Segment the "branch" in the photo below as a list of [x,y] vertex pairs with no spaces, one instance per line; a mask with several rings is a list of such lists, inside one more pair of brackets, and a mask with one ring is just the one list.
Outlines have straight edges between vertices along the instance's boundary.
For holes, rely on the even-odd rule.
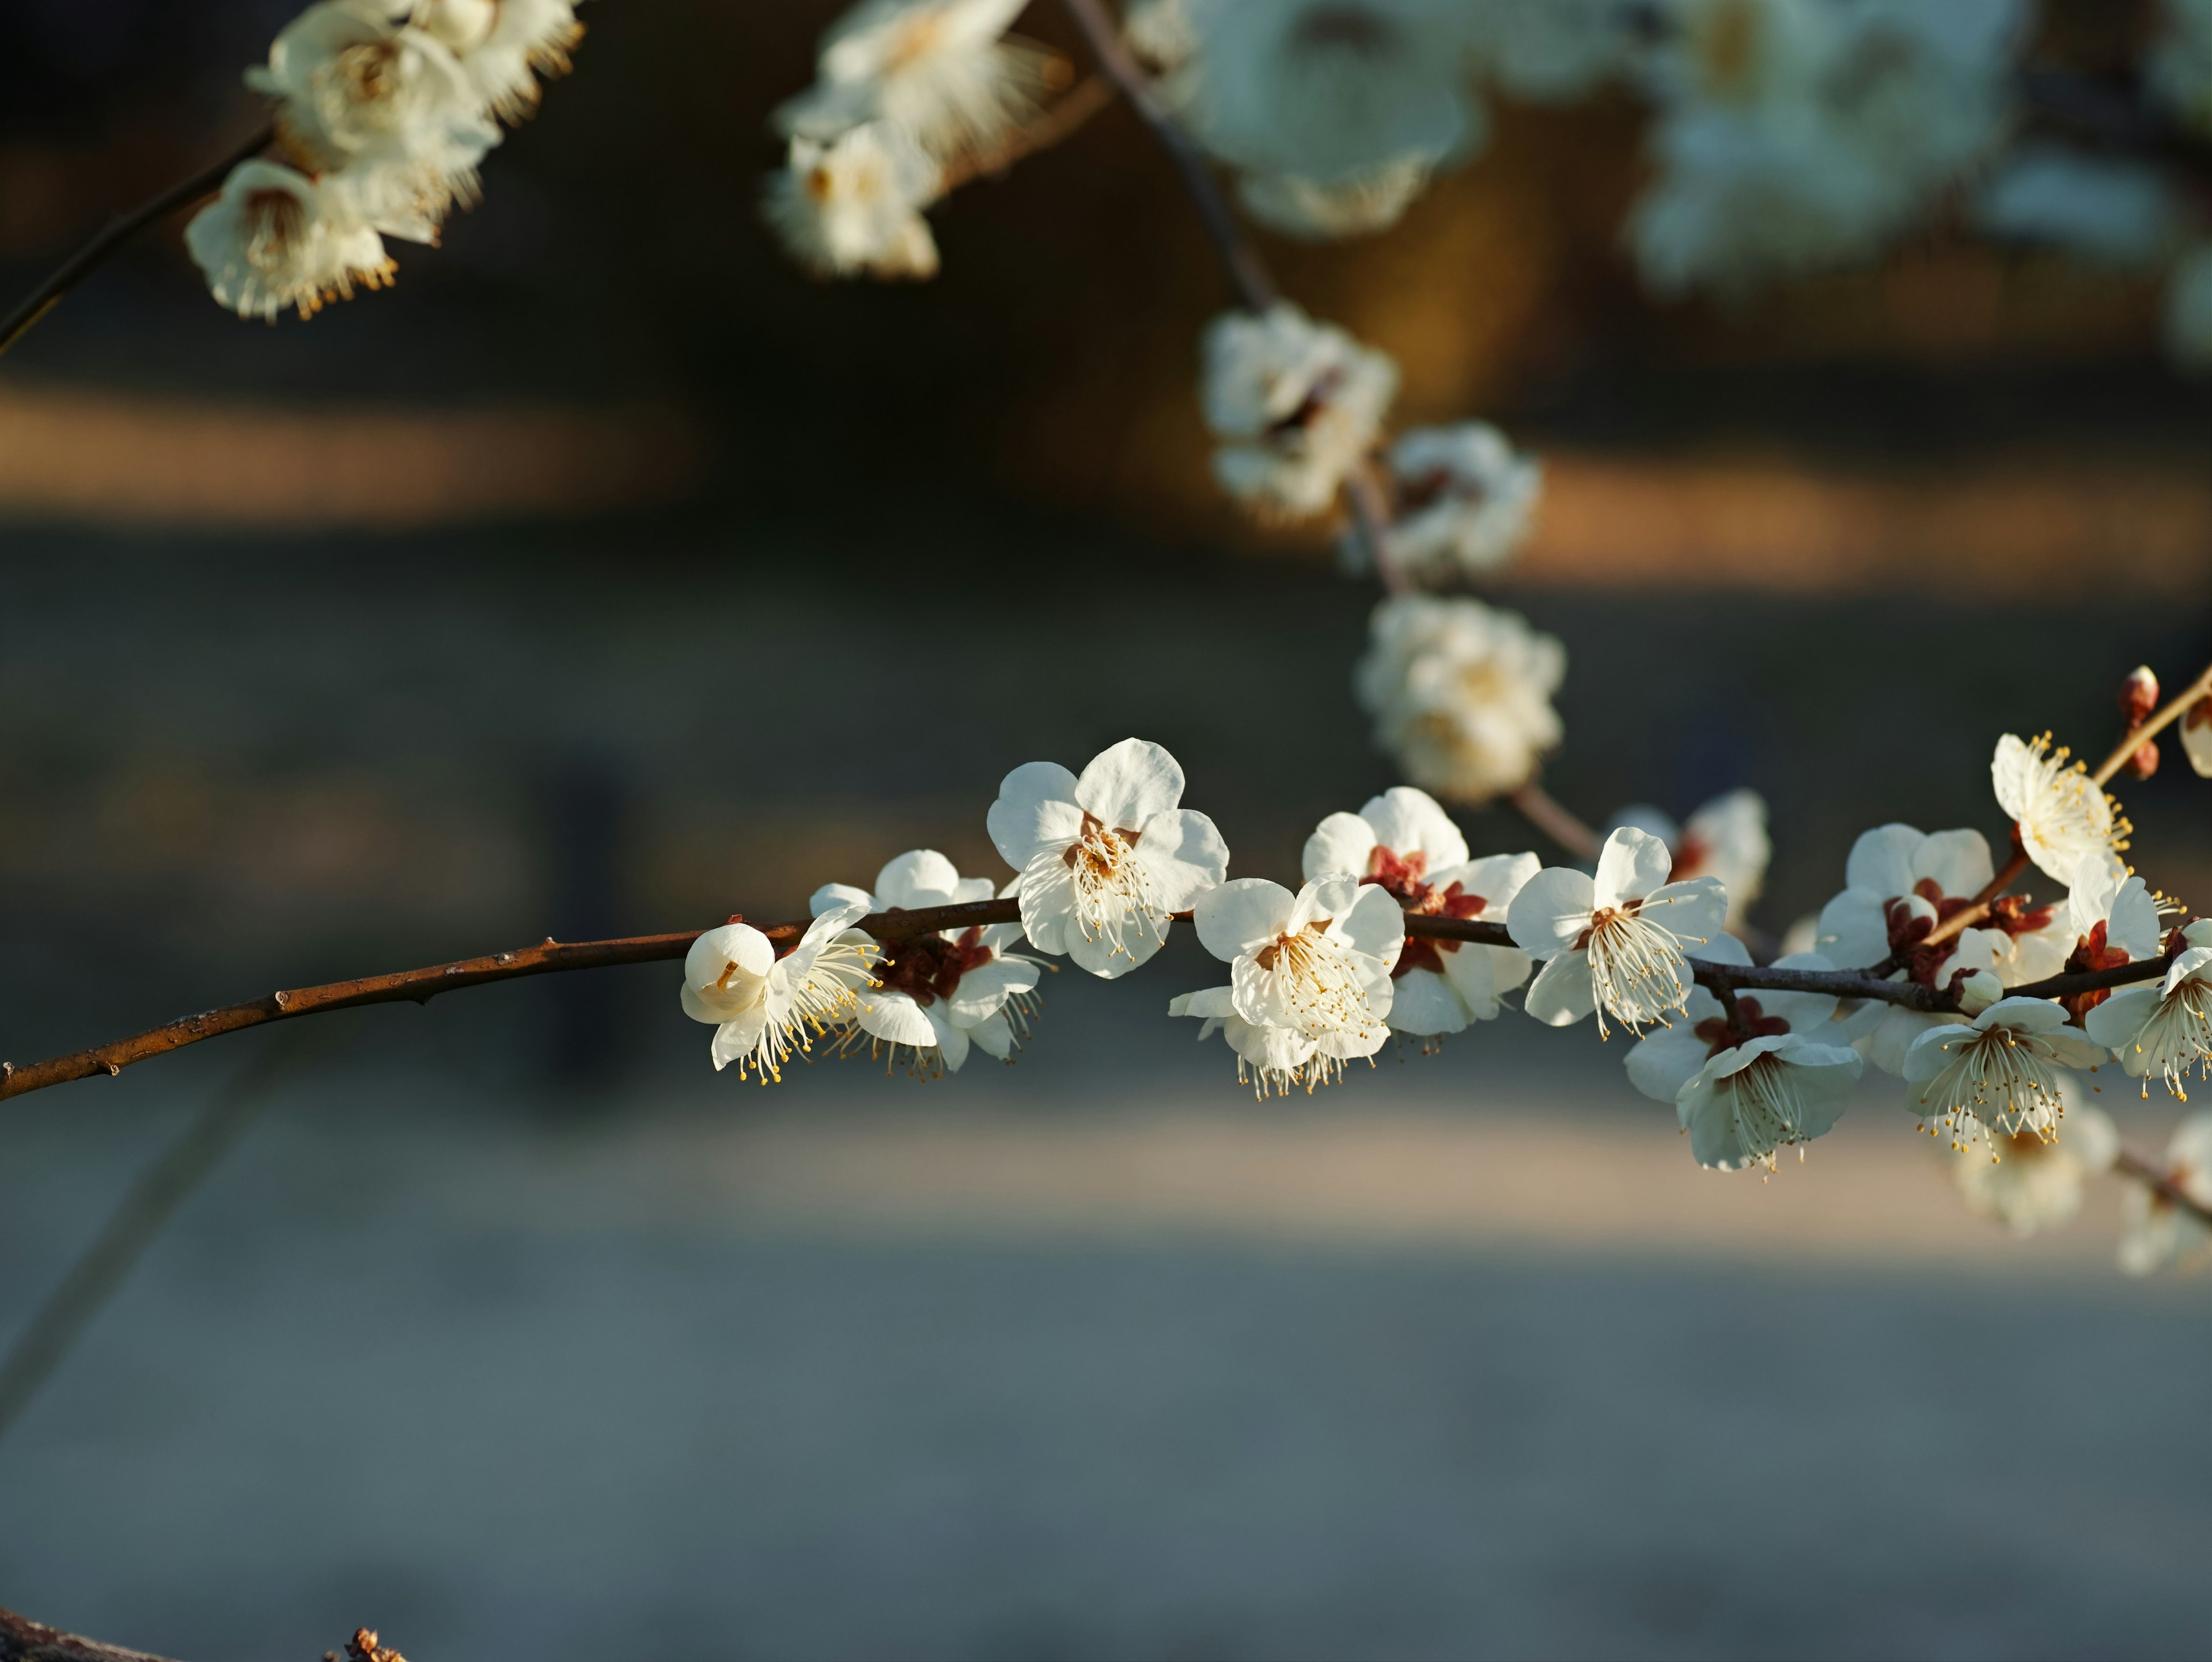
[[[1993,904],[2022,875],[2030,862],[2025,849],[2016,849],[2010,859],[1974,897],[1966,908],[1936,925],[1929,934],[1913,945],[1923,947],[1936,945],[1957,935],[1989,916]],[[1887,963],[1892,969],[1899,965],[1894,954]]]
[[245,143],[223,160],[128,212],[115,216],[0,323],[0,354],[11,346],[112,253],[143,228],[175,211],[216,192],[234,167],[264,150],[274,139],[273,125],[264,125]]
[[2114,1158],[2112,1172],[2141,1183],[2168,1203],[2187,1212],[2208,1226],[2212,1226],[2212,1208],[2195,1197],[2163,1168],[2124,1148]]
[[2153,738],[2199,702],[2212,695],[2212,667],[2209,667],[2180,694],[2166,703],[2150,718],[2131,729],[2092,776],[2094,783],[2101,789],[2144,742]]
[[982,151],[969,153],[942,174],[939,189],[946,193],[980,177],[1000,175],[1021,159],[1064,141],[1114,101],[1121,88],[1103,75],[1087,78],[1038,116]]
[[1578,859],[1595,861],[1602,845],[1595,831],[1553,798],[1533,777],[1509,795],[1508,801],[1528,820],[1562,848]]
[[0,1662],[168,1662],[150,1653],[112,1646],[39,1624],[0,1608]]

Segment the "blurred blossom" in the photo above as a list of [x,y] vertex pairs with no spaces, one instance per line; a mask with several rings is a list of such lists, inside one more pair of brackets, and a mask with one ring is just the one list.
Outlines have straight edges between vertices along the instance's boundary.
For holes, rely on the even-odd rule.
[[1543,754],[1560,743],[1562,726],[1550,700],[1563,679],[1566,654],[1557,638],[1532,630],[1522,618],[1469,599],[1401,595],[1384,600],[1371,615],[1370,648],[1355,671],[1355,695],[1375,721],[1375,741],[1414,782],[1449,800],[1475,803],[1517,788],[1531,779]]
[[[1412,429],[1397,439],[1388,454],[1393,521],[1384,534],[1387,556],[1408,577],[1434,585],[1494,573],[1507,565],[1529,533],[1544,486],[1541,463],[1515,451],[1503,433],[1486,423],[1468,422],[1446,428]],[[1364,539],[1348,532],[1341,547],[1347,568],[1363,570],[1367,561]]]
[[862,124],[884,122],[941,162],[988,146],[1036,113],[1055,59],[1033,45],[1002,38],[1026,0],[866,0],[833,25],[822,40],[817,83],[777,110],[775,122],[784,134],[825,143]]
[[1433,159],[1419,153],[1411,153],[1324,183],[1289,173],[1246,172],[1237,182],[1239,199],[1253,219],[1285,235],[1308,240],[1325,240],[1379,232],[1395,224],[1426,187],[1435,166]]
[[289,167],[257,158],[234,168],[216,200],[195,216],[185,230],[185,247],[204,273],[215,300],[242,316],[272,320],[288,307],[308,317],[330,299],[350,297],[356,284],[373,289],[389,283],[393,269],[376,231],[352,216],[325,189]]
[[[1749,908],[1761,892],[1771,852],[1765,799],[1755,791],[1742,788],[1704,803],[1679,827],[1662,809],[1638,804],[1617,813],[1607,829],[1629,825],[1660,837],[1672,850],[1677,878],[1711,874],[1719,879],[1729,891],[1729,908],[1726,927],[1735,931],[1746,922]],[[1800,950],[1811,950],[1809,940]]]
[[1133,53],[1157,72],[1172,71],[1194,58],[1201,44],[1185,0],[1136,0],[1125,9],[1124,35]]
[[[1503,855],[1470,861],[1465,840],[1442,807],[1425,792],[1401,785],[1370,800],[1358,814],[1338,813],[1323,819],[1304,848],[1301,870],[1307,880],[1342,873],[1382,889],[1407,913],[1502,922],[1512,898],[1540,868],[1534,854]],[[1389,1020],[1393,1030],[1425,1038],[1462,1031],[1470,1020],[1492,1020],[1503,1008],[1498,996],[1526,981],[1532,961],[1519,949],[1409,934],[1392,972],[1396,987]]]
[[1687,958],[1719,937],[1728,898],[1717,880],[1710,877],[1669,882],[1671,859],[1661,840],[1631,827],[1609,834],[1599,854],[1595,875],[1571,868],[1545,868],[1524,885],[1511,904],[1506,921],[1516,944],[1544,964],[1523,1000],[1524,1012],[1546,1026],[1567,1026],[1596,1012],[1600,1036],[1607,1034],[1606,1012],[1634,1032],[1683,1008],[1694,988]]
[[1485,122],[1473,95],[1468,58],[1474,9],[1457,0],[1182,0],[1198,49],[1182,70],[1187,111],[1200,139],[1218,156],[1241,167],[1329,185],[1413,161],[1427,167],[1471,154],[1481,143]]
[[787,167],[769,176],[763,200],[763,215],[795,259],[819,276],[866,274],[884,278],[927,278],[937,273],[939,256],[930,229],[919,210],[939,193],[939,167],[899,129],[878,123],[854,127],[828,143],[798,136],[790,141]]
[[1363,346],[1339,328],[1313,322],[1297,306],[1282,301],[1263,314],[1226,313],[1209,325],[1203,339],[1202,401],[1207,426],[1223,442],[1214,457],[1215,473],[1225,489],[1267,518],[1305,518],[1329,508],[1348,472],[1361,463],[1375,440],[1398,383],[1398,367],[1387,355]]
[[2195,372],[2212,371],[2212,243],[2199,243],[2180,259],[2168,275],[2164,326],[2166,350],[2176,363]]
[[[2145,1184],[2130,1184],[2123,1199],[2123,1233],[2118,1249],[2118,1264],[2126,1274],[2148,1275],[2172,1263],[2194,1264],[2212,1252],[2212,1230],[2203,1219]],[[2199,1204],[2212,1205],[2212,1114],[2198,1112],[2182,1121],[2159,1164],[2163,1175]]]
[[540,98],[539,77],[566,74],[570,67],[570,54],[584,33],[574,15],[575,0],[396,0],[396,11],[411,10],[414,22],[459,55],[464,70],[481,102],[510,125],[528,116]]
[[1478,0],[1477,46],[1483,63],[1504,88],[1517,97],[1540,102],[1567,101],[1593,93],[1602,81],[1632,68],[1643,46],[1638,8],[1615,0]]
[[[1018,924],[1000,924],[939,931],[886,944],[872,969],[874,984],[857,990],[859,1029],[889,1046],[894,1060],[902,1047],[910,1050],[920,1070],[932,1074],[960,1069],[973,1046],[1001,1061],[1010,1061],[1027,1033],[1040,969],[1036,960],[1006,952],[1023,934]],[[992,899],[995,890],[989,878],[962,879],[951,861],[934,849],[917,849],[897,856],[880,869],[872,892],[836,882],[817,888],[809,904],[817,916],[861,907],[860,915],[892,910],[911,910]]]
[[2058,1082],[2066,1104],[2063,1117],[2048,1139],[2028,1130],[2008,1135],[1998,1134],[1968,1141],[1954,1154],[1954,1178],[1968,1207],[1979,1215],[2007,1226],[2021,1239],[2069,1222],[2079,1213],[2086,1175],[2108,1170],[2118,1150],[2118,1132],[2111,1117],[2085,1099],[2076,1080],[2063,1075]]
[[2160,32],[2146,63],[2146,79],[2156,96],[2182,120],[2204,132],[2212,133],[2212,0],[2160,0]]
[[2168,176],[2141,161],[2093,154],[2052,143],[2024,144],[2010,154],[1976,195],[1971,210],[1976,226],[1987,234],[2057,247],[2073,254],[2118,265],[2146,265],[2160,259],[2169,249],[2182,222],[2181,206]]
[[1630,237],[1648,283],[1662,294],[1747,289],[1777,277],[1865,259],[1911,224],[2002,135],[2006,77],[2025,13],[2018,0],[1870,0],[1848,8],[1816,0],[1672,0],[1673,35],[1647,58],[1647,80],[1660,107],[1650,141],[1660,176],[1631,215]]

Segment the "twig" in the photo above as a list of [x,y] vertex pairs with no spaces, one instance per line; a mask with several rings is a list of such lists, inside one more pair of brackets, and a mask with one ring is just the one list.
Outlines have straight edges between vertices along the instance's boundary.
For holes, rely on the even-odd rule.
[[0,353],[4,353],[72,289],[132,235],[173,211],[215,193],[235,167],[265,149],[274,139],[274,125],[264,125],[252,137],[219,162],[167,191],[134,210],[115,216],[0,323]]
[[1019,160],[1064,141],[1120,96],[1119,86],[1104,76],[1091,76],[1082,82],[1033,120],[1016,129],[987,149],[965,155],[940,176],[939,189],[946,193],[977,178],[1001,174]]
[[0,1608],[0,1662],[169,1662],[166,1658],[106,1644],[37,1623]]
[[[1923,947],[1939,944],[1954,937],[1990,916],[1992,905],[2026,871],[2030,859],[2025,849],[2016,849],[2009,860],[1974,897],[1966,907],[1936,925],[1926,936],[1913,945]],[[1891,961],[1888,967],[1897,967],[1896,961]]]
[[2145,721],[2130,730],[2091,778],[2100,789],[2142,745],[2209,696],[2212,696],[2212,667],[2208,667],[2184,692],[2169,701]]
[[237,1080],[216,1093],[189,1128],[131,1188],[103,1228],[33,1318],[0,1364],[0,1438],[6,1434],[131,1272],[177,1208],[235,1144],[270,1099],[271,1091],[308,1047],[302,1035],[291,1035],[266,1050]]
[[1601,840],[1593,830],[1548,794],[1533,778],[1510,794],[1507,800],[1522,815],[1566,851],[1581,860],[1595,860],[1601,848]]
[[2164,1201],[2191,1215],[2208,1226],[2212,1226],[2212,1208],[2199,1201],[2161,1167],[2124,1148],[2115,1157],[2112,1168],[2115,1172],[2142,1183]]

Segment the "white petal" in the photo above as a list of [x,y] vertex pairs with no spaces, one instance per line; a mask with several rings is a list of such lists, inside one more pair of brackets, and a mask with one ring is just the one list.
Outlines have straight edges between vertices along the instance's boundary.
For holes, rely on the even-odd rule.
[[723,1069],[728,1063],[750,1053],[757,1045],[768,1020],[768,1013],[763,1006],[757,1006],[741,1016],[719,1026],[710,1044],[710,1056],[717,1071]]
[[1155,899],[1167,911],[1191,909],[1199,896],[1225,880],[1231,855],[1224,840],[1208,815],[1191,810],[1174,810],[1152,816],[1144,823],[1135,855],[1152,877]]
[[1377,840],[1367,820],[1356,813],[1337,813],[1327,816],[1307,840],[1301,858],[1302,876],[1309,880],[1328,873],[1347,873],[1358,877],[1367,875],[1370,855]]
[[1117,952],[1103,939],[1087,936],[1080,928],[1070,922],[1064,929],[1063,936],[1070,959],[1088,972],[1105,979],[1116,979],[1143,965],[1162,948],[1169,926],[1141,916],[1131,922],[1124,933],[1123,950]]
[[942,1005],[939,1003],[927,1008],[923,1012],[929,1020],[943,1063],[947,1071],[957,1072],[966,1059],[970,1047],[970,1038],[967,1030],[952,1021]]
[[1354,878],[1342,874],[1330,874],[1304,884],[1295,898],[1290,916],[1279,933],[1292,934],[1304,929],[1315,922],[1328,922],[1350,911],[1356,898],[1365,887]]
[[1283,934],[1295,904],[1295,897],[1280,885],[1262,879],[1241,879],[1224,882],[1200,896],[1193,907],[1193,922],[1201,943],[1218,959],[1228,961],[1257,952]]
[[1816,937],[1820,950],[1841,968],[1863,968],[1882,961],[1889,953],[1889,935],[1882,897],[1869,888],[1853,886],[1832,898],[1820,913]]
[[1563,952],[1550,959],[1530,985],[1523,1001],[1524,1012],[1536,1020],[1553,1026],[1568,1026],[1591,1014],[1595,1008],[1594,986],[1586,952]]
[[1697,1037],[1685,1026],[1656,1030],[1632,1045],[1626,1059],[1626,1070],[1632,1086],[1644,1095],[1662,1102],[1674,1103],[1686,1086],[1700,1073],[1708,1059],[1707,1042]]
[[1023,873],[1018,898],[1024,935],[1038,951],[1056,956],[1066,951],[1068,935],[1081,933],[1073,924],[1074,885],[1071,870],[1057,855],[1048,850],[1033,860]]
[[1395,1031],[1422,1037],[1462,1032],[1468,1023],[1468,1012],[1451,983],[1432,971],[1415,969],[1397,978],[1388,1025]]
[[1357,951],[1380,960],[1386,970],[1396,964],[1406,940],[1405,912],[1390,893],[1376,885],[1362,885],[1349,910],[1339,916],[1331,931],[1348,940]]
[[1169,1014],[1173,1017],[1221,1018],[1235,1014],[1233,989],[1224,986],[1178,995],[1170,1001]]
[[987,830],[1003,859],[1017,871],[1024,870],[1042,848],[1064,845],[1080,834],[1082,813],[1074,801],[1076,777],[1062,765],[1048,762],[1035,762],[1018,767],[1006,776],[987,816]]
[[1614,831],[1607,839],[1597,860],[1594,893],[1597,907],[1617,905],[1626,900],[1641,899],[1665,883],[1672,868],[1672,856],[1664,841],[1635,827],[1624,826]]
[[1177,807],[1184,788],[1184,775],[1173,757],[1158,744],[1131,738],[1120,742],[1093,758],[1074,786],[1074,801],[1110,829],[1133,830],[1145,827],[1148,819]]
[[1933,833],[1921,844],[1911,864],[1913,880],[1933,879],[1946,896],[1960,897],[1975,895],[1992,880],[1994,870],[1987,842],[1979,831],[1963,829]]
[[958,880],[954,890],[951,904],[969,904],[991,899],[1000,893],[998,886],[988,876]]
[[1874,1007],[1870,1028],[1853,1043],[1866,1058],[1885,1072],[1902,1075],[1911,1047],[1925,1032],[1935,1026],[1959,1025],[1942,1014],[1907,1010],[1890,1004]]
[[1437,880],[1441,887],[1455,881],[1461,884],[1463,892],[1480,896],[1488,902],[1484,915],[1493,921],[1502,921],[1502,916],[1528,882],[1541,869],[1540,860],[1531,852],[1486,856],[1437,874]]
[[1569,949],[1589,926],[1595,906],[1593,881],[1588,875],[1571,868],[1546,868],[1532,877],[1512,899],[1505,922],[1516,944],[1539,959]]
[[997,958],[963,974],[948,1004],[955,1022],[971,1026],[998,1012],[1013,991],[1035,989],[1040,977],[1040,967],[1033,963]]
[[1725,887],[1717,877],[1697,877],[1683,882],[1665,884],[1647,894],[1641,915],[1672,932],[1681,941],[1686,950],[1692,952],[1725,937],[1723,927],[1728,904]]
[[1426,793],[1410,787],[1394,787],[1366,803],[1359,815],[1372,829],[1376,841],[1402,856],[1417,852],[1425,855],[1425,870],[1431,873],[1443,867],[1462,863],[1468,858],[1465,838],[1443,807]]
[[1012,1025],[1003,1010],[964,1030],[969,1038],[978,1047],[994,1058],[1002,1061],[1009,1060],[1013,1053],[1016,1041]]
[[[1723,931],[1714,932],[1702,945],[1692,944],[1687,950],[1687,956],[1705,961],[1741,967],[1750,967],[1752,961],[1748,950],[1739,939]],[[1671,928],[1678,914],[1659,914],[1659,920]]]
[[2027,795],[2027,775],[2033,766],[2033,757],[2028,747],[2018,736],[2008,734],[2000,738],[1995,749],[1991,767],[1992,783],[1998,803],[2008,818],[2018,821],[2026,812]]
[[2004,1026],[2022,1032],[2045,1036],[2066,1024],[2066,1012],[2057,1004],[2044,999],[2009,996],[1991,1004],[1977,1017],[1973,1024],[1977,1031],[1985,1032],[1996,1026]]
[[953,863],[939,851],[926,849],[911,850],[894,858],[880,870],[874,892],[882,906],[913,910],[949,904],[954,901],[960,880]]
[[1917,828],[1893,822],[1863,833],[1856,841],[1847,861],[1846,888],[1868,892],[1879,902],[1909,892],[1915,880],[1913,859],[1926,837]]
[[1495,1019],[1500,1008],[1499,995],[1523,984],[1533,968],[1533,959],[1517,949],[1462,944],[1456,951],[1439,953],[1446,977],[1474,1019],[1482,1021]]
[[1981,1036],[1976,1028],[1951,1021],[1925,1029],[1914,1038],[1903,1057],[1902,1075],[1910,1083],[1924,1083],[1936,1076],[1955,1059],[1957,1046],[1975,1041]]
[[902,991],[875,989],[860,992],[860,1026],[869,1034],[888,1042],[927,1048],[938,1043],[937,1026],[913,997]]
[[2141,878],[2130,876],[2112,903],[2107,927],[2107,944],[2127,952],[2130,961],[2147,961],[2159,956],[2162,938],[2156,907]]
[[2083,1024],[2090,1038],[2118,1056],[2130,1074],[2141,1075],[2143,1058],[2132,1050],[2136,1038],[2157,1008],[2161,995],[2155,986],[2140,985],[2118,989],[2087,1012]]

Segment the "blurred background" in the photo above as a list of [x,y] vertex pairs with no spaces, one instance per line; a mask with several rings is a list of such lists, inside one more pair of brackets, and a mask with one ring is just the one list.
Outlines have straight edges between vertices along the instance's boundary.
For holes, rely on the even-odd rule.
[[[2110,1268],[2116,1196],[2026,1245],[1967,1214],[1884,1077],[1832,1135],[1768,1182],[1704,1172],[1589,1030],[1540,1034],[1513,1017],[1285,1105],[1240,1095],[1228,1052],[1159,1019],[1170,994],[1218,978],[1187,938],[1129,982],[1052,978],[1030,1052],[931,1085],[823,1062],[767,1093],[713,1075],[667,965],[560,978],[336,1018],[0,1446],[0,1604],[106,1638],[193,1659],[316,1656],[366,1621],[414,1658],[2203,1654],[2212,1466],[2200,1385],[2212,1348],[2202,1281],[2124,1283]],[[805,82],[829,5],[599,0],[575,74],[487,162],[485,201],[401,260],[398,288],[270,329],[216,308],[168,226],[98,273],[0,365],[0,1048],[24,1062],[260,990],[518,945],[799,913],[810,890],[925,844],[998,878],[982,812],[1007,768],[1142,734],[1170,745],[1248,874],[1289,875],[1313,821],[1392,782],[1346,692],[1370,596],[1332,575],[1325,536],[1250,531],[1215,495],[1194,401],[1197,330],[1224,303],[1207,247],[1142,129],[1121,108],[936,216],[945,272],[927,286],[818,285],[788,268],[756,219],[769,109]],[[1626,100],[1499,115],[1489,149],[1378,240],[1268,250],[1307,307],[1397,355],[1407,421],[1484,416],[1546,460],[1543,518],[1504,599],[1568,647],[1553,794],[1594,821],[1637,800],[1681,813],[1737,784],[1767,796],[1778,853],[1757,921],[1776,934],[1835,891],[1856,832],[1886,819],[2001,833],[1985,762],[1999,730],[2109,743],[2120,676],[2143,660],[2176,684],[2212,653],[2212,391],[2164,366],[2147,283],[1936,234],[1881,263],[1729,307],[1649,302],[1617,249],[1642,124]],[[237,76],[292,12],[289,0],[20,0],[0,15],[0,294],[26,290],[101,219],[217,157],[260,118]],[[270,1041],[252,1035],[0,1111],[0,1338],[29,1317],[143,1167]],[[2203,786],[2173,759],[2124,794],[2146,875],[2202,907],[2212,885]],[[2091,54],[2132,7],[2051,8]],[[2162,1147],[2171,1112],[2113,1102],[2131,1147]],[[1464,817],[1479,852],[1534,842],[1508,814]],[[1073,50],[1054,9],[1021,27]]]

